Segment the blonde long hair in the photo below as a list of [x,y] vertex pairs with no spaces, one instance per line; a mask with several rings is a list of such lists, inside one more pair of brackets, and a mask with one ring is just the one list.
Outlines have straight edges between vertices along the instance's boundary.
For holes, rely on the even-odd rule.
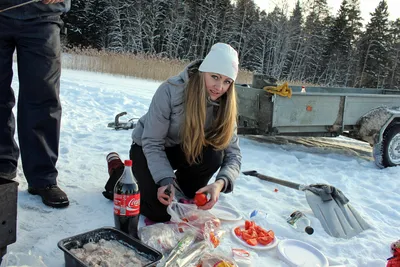
[[189,82],[185,90],[184,113],[184,120],[181,129],[181,145],[188,163],[191,164],[200,162],[203,148],[209,145],[213,147],[217,150],[223,150],[228,146],[232,138],[237,118],[237,104],[236,93],[234,83],[232,83],[226,93],[219,98],[219,105],[216,117],[208,131],[205,131],[207,97],[207,93],[203,74],[197,70],[190,74]]

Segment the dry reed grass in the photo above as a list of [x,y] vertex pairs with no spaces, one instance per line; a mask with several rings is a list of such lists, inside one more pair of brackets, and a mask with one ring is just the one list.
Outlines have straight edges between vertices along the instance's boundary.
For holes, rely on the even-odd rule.
[[[188,62],[164,58],[153,55],[136,55],[128,53],[113,53],[105,51],[101,51],[90,49],[81,49],[75,48],[73,49],[65,50],[63,55],[62,62],[63,69],[64,68],[114,74],[128,76],[132,76],[140,78],[162,81],[181,72]],[[242,83],[251,84],[252,78],[252,73],[248,71],[240,71],[237,79],[237,83]]]

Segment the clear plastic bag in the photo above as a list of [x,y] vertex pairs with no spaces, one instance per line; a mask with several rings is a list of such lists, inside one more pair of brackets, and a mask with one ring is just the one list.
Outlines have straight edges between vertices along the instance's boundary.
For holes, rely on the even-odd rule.
[[184,235],[183,231],[178,224],[172,224],[159,223],[151,225],[142,227],[139,231],[139,237],[141,241],[153,248],[159,251],[163,254],[169,254],[183,236]]
[[184,228],[185,226],[190,228],[198,233],[198,237],[199,239],[208,241],[210,247],[214,248],[218,246],[221,238],[225,232],[220,229],[221,224],[220,220],[216,217],[210,212],[206,210],[202,210],[198,209],[196,205],[192,204],[179,203],[174,201],[168,206],[167,211],[171,216],[171,221],[177,223]]
[[234,258],[228,257],[220,253],[206,253],[201,259],[199,264],[196,266],[201,267],[238,267],[238,266],[233,259]]
[[233,248],[232,250],[232,254],[233,258],[238,266],[241,267],[251,267],[252,265],[252,261],[251,254],[247,251],[243,249],[239,249]]

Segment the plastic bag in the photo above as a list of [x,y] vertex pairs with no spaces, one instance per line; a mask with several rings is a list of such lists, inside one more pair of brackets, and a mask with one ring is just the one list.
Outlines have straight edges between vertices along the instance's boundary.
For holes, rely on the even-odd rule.
[[238,266],[241,267],[251,267],[252,265],[252,263],[251,254],[247,251],[243,249],[239,249],[233,248],[232,250],[232,254],[233,258]]
[[196,239],[196,233],[192,231],[186,231],[183,237],[177,244],[171,252],[166,259],[165,263],[165,267],[171,267],[176,266],[177,259],[183,255],[195,241]]
[[191,204],[179,203],[174,201],[168,206],[167,211],[171,216],[171,222],[180,223],[185,223],[199,230],[204,231],[204,227],[206,222],[210,221],[210,223],[214,225],[215,228],[219,228],[221,224],[220,220],[216,217],[210,212],[205,210],[199,210],[195,204]]
[[184,234],[182,230],[178,224],[172,224],[159,223],[151,225],[142,227],[139,231],[139,237],[141,241],[153,248],[159,251],[163,254],[169,254],[183,236]]
[[225,256],[219,253],[206,253],[201,259],[199,264],[196,266],[201,267],[238,267],[234,260],[230,257]]
[[211,220],[206,222],[205,222],[203,235],[204,239],[208,241],[209,245],[211,245],[212,248],[216,248],[220,244],[221,240],[225,234],[226,232],[225,230],[221,229],[219,225],[215,224],[215,222]]
[[191,263],[198,263],[201,257],[205,252],[209,250],[209,247],[206,241],[201,241],[192,245],[181,255],[177,258],[176,262],[176,266],[181,267],[185,266],[186,267]]
[[203,239],[208,241],[211,247],[218,247],[221,238],[225,232],[225,231],[220,230],[221,223],[219,219],[210,212],[206,210],[202,210],[198,209],[196,205],[192,204],[179,203],[174,201],[168,206],[167,211],[171,216],[171,221],[180,224],[181,227],[185,225],[191,228],[197,232],[199,239]]

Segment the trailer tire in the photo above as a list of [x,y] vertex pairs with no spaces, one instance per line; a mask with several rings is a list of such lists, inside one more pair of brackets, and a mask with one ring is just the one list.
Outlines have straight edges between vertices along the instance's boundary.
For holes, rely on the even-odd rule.
[[396,124],[394,125],[388,129],[383,138],[383,155],[382,162],[384,167],[390,167],[400,165],[400,124]]

